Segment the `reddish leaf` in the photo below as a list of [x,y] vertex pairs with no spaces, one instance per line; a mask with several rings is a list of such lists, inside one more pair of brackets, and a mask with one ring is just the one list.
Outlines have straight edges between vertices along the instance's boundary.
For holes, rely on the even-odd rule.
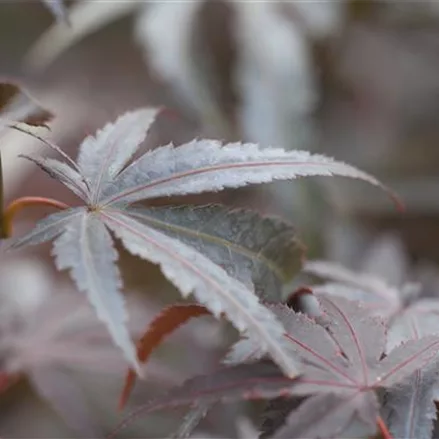
[[[149,357],[155,348],[161,344],[165,337],[169,335],[185,322],[192,318],[210,314],[210,313],[205,307],[194,304],[186,305],[182,304],[180,305],[173,305],[165,309],[151,322],[146,331],[137,344],[137,355],[140,363],[146,363]],[[124,386],[119,403],[120,410],[124,407],[135,383],[136,375],[134,369],[129,369],[126,377]]]

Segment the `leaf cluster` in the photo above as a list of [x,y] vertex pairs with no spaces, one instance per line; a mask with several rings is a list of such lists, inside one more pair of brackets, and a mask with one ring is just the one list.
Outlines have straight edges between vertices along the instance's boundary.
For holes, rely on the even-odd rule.
[[[169,205],[153,207],[147,203],[152,199],[220,191],[224,189],[309,176],[341,176],[360,179],[382,188],[397,202],[396,196],[373,177],[351,166],[320,155],[240,143],[223,144],[215,140],[198,139],[176,147],[171,144],[138,155],[138,151],[158,113],[159,109],[143,108],[124,114],[81,143],[76,161],[67,156],[59,147],[40,137],[61,159],[39,156],[23,156],[73,192],[81,202],[75,208],[55,200],[15,200],[3,214],[4,229],[9,236],[15,212],[31,203],[48,204],[61,210],[44,218],[29,233],[11,239],[10,247],[17,248],[53,241],[52,252],[58,270],[68,270],[78,290],[86,295],[131,366],[121,401],[123,407],[132,388],[136,374],[144,376],[146,361],[156,346],[188,319],[208,314],[229,320],[242,337],[225,358],[223,368],[209,375],[193,378],[161,398],[150,402],[142,409],[144,413],[171,406],[197,404],[186,431],[190,430],[214,402],[225,399],[282,398],[293,408],[287,412],[273,437],[364,437],[376,434],[378,426],[387,433],[382,416],[393,426],[397,417],[394,408],[413,386],[434,381],[439,339],[434,331],[410,331],[400,339],[394,335],[399,324],[406,328],[407,312],[391,319],[405,307],[398,290],[367,276],[359,277],[343,269],[315,262],[307,265],[306,270],[332,278],[333,284],[316,288],[317,308],[311,317],[283,306],[283,288],[300,270],[304,257],[304,249],[290,224],[279,218],[262,216],[258,212],[217,205]],[[171,305],[155,318],[136,347],[129,332],[115,241],[120,242],[130,253],[158,265],[167,279],[176,286],[184,298],[193,295],[198,303]],[[380,296],[387,311],[379,317],[363,300],[371,292]],[[17,127],[16,121],[29,122],[27,114],[7,120],[6,126]],[[358,294],[345,294],[350,285]]]

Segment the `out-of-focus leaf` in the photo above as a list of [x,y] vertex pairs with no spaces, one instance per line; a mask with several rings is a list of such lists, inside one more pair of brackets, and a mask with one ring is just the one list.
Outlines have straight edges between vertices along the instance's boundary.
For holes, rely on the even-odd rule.
[[[236,109],[237,89],[233,82],[235,78],[234,72],[238,49],[235,40],[235,4],[224,0],[213,2],[202,0],[189,3],[171,3],[163,2],[151,4],[138,15],[135,25],[135,39],[143,51],[146,63],[172,87],[198,115],[202,122],[221,136],[229,138],[233,135],[233,116]],[[164,30],[168,28],[173,28],[172,33]]]
[[46,6],[53,14],[59,22],[60,21],[66,23],[68,23],[68,13],[64,4],[64,0],[42,0],[42,1]]
[[24,62],[27,69],[34,72],[43,70],[60,55],[82,39],[88,35],[98,31],[103,27],[115,20],[131,13],[144,5],[136,0],[125,0],[122,2],[107,2],[103,3],[95,0],[83,0],[74,4],[69,8],[68,21],[71,26],[66,26],[64,22],[56,21],[39,37],[25,57]]
[[327,261],[308,261],[304,267],[304,271],[329,281],[323,284],[313,286],[313,292],[343,297],[352,300],[358,300],[378,315],[387,316],[395,313],[402,308],[402,295],[399,289],[387,284],[384,280],[371,274],[358,273],[338,264]]
[[[88,438],[102,436],[91,406],[87,404],[90,389],[84,388],[85,396],[81,390],[82,377],[89,377],[118,379],[126,368],[125,362],[109,336],[104,325],[98,320],[92,308],[82,296],[62,285],[54,284],[50,271],[44,270],[40,273],[39,264],[24,261],[20,258],[14,261],[2,260],[2,269],[0,273],[0,284],[1,320],[0,343],[2,355],[1,374],[11,377],[8,381],[13,384],[27,376],[35,392],[49,403],[57,414],[74,430]],[[139,335],[145,321],[151,318],[150,311],[152,303],[147,304],[132,296],[128,303],[132,317],[129,326],[130,333],[135,337]],[[178,371],[172,371],[156,361],[150,367],[150,374],[156,378],[163,380],[172,375],[176,376],[174,383],[180,382],[183,377],[178,377]],[[104,389],[97,385],[96,391],[102,392],[101,399],[109,397]],[[9,273],[14,279],[8,279]],[[41,296],[42,287],[45,295]]]
[[44,126],[54,116],[50,112],[41,107],[39,103],[16,83],[10,81],[0,80],[0,130],[4,130],[6,126],[20,122],[22,122],[32,126]]
[[98,428],[96,420],[95,422],[88,409],[84,404],[85,397],[82,393],[80,387],[72,381],[72,377],[57,366],[47,367],[42,366],[30,369],[29,376],[32,384],[35,388],[39,395],[46,399],[53,409],[60,414],[60,415],[72,429],[81,433],[83,437],[99,437],[103,434]]

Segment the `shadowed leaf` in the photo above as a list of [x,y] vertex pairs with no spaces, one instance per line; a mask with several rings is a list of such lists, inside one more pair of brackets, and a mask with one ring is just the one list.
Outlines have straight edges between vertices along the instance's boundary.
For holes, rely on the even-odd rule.
[[145,404],[127,417],[111,434],[112,438],[135,417],[153,412],[158,410],[197,403],[206,404],[220,400],[247,399],[259,399],[270,398],[282,395],[288,395],[294,381],[284,376],[276,365],[270,362],[234,366],[220,369],[209,375],[202,375],[188,380],[180,386],[173,389],[164,395]]
[[223,206],[211,205],[199,207],[175,207],[130,209],[130,215],[138,220],[167,234],[193,247],[223,268],[227,273],[250,287],[255,286],[256,292],[266,300],[277,302],[281,301],[281,289],[300,269],[304,254],[304,247],[296,238],[294,229],[289,223],[277,218],[260,216],[258,213],[242,209],[230,209]]

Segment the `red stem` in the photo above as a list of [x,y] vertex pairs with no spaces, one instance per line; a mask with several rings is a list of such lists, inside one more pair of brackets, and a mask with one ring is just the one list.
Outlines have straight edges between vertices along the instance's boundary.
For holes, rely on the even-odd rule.
[[5,210],[2,220],[2,225],[1,230],[3,238],[7,238],[12,236],[13,226],[13,222],[16,215],[23,209],[30,206],[47,206],[62,210],[69,209],[67,208],[71,207],[66,204],[56,200],[43,197],[36,197],[31,196],[27,197],[22,197],[17,199],[10,203],[8,207]]
[[393,439],[393,438],[387,427],[384,422],[380,415],[377,418],[377,425],[381,434],[383,439]]

